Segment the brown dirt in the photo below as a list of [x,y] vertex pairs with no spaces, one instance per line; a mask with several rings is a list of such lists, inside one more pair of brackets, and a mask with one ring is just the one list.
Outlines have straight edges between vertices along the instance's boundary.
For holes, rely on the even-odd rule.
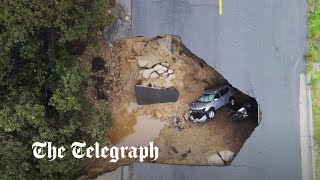
[[[206,158],[215,153],[225,150],[237,153],[242,147],[247,138],[249,137],[256,126],[253,121],[247,120],[240,122],[232,122],[228,117],[229,112],[228,108],[219,109],[215,118],[204,123],[200,123],[196,124],[191,122],[183,121],[182,125],[183,129],[181,132],[173,128],[164,128],[155,143],[157,145],[161,144],[159,155],[159,159],[155,162],[159,163],[174,164],[203,165],[206,165]],[[189,151],[190,152],[185,158],[184,154]]]
[[[161,36],[151,39],[142,37],[119,40],[115,41],[110,44],[99,43],[99,52],[94,53],[104,58],[106,62],[105,66],[106,70],[105,78],[103,86],[109,108],[112,114],[114,121],[114,127],[107,133],[110,140],[109,145],[121,143],[120,142],[135,133],[133,128],[137,123],[137,117],[144,116],[148,116],[158,121],[162,121],[166,125],[162,129],[158,137],[154,137],[155,144],[159,147],[159,157],[156,163],[200,165],[205,165],[205,161],[208,156],[222,150],[229,150],[235,153],[239,151],[256,126],[254,122],[250,120],[246,120],[241,122],[232,122],[229,118],[229,111],[226,107],[218,110],[215,118],[204,123],[197,124],[184,120],[184,116],[187,111],[191,102],[197,99],[206,89],[228,83],[221,75],[203,61],[190,52],[176,37],[168,36]],[[140,106],[136,105],[135,90],[135,84],[152,84],[152,86],[157,86],[161,85],[161,80],[147,81],[138,73],[141,69],[138,65],[136,57],[141,56],[147,56],[154,55],[160,58],[162,62],[167,62],[176,75],[176,77],[170,85],[176,89],[180,94],[178,101],[174,103],[168,103]],[[91,159],[83,162],[83,173],[91,177],[95,177],[105,172],[111,171],[122,165],[134,162],[128,159],[122,160],[116,164],[110,163],[108,159]],[[173,51],[171,52],[161,46],[155,41],[159,38],[172,38]],[[83,62],[89,65],[93,57],[92,52],[87,51],[82,57]],[[171,120],[172,117],[180,117],[181,121],[181,131],[174,127]],[[248,97],[238,91],[237,99],[243,99]],[[149,135],[146,130],[145,138]],[[157,116],[155,112],[159,112]]]

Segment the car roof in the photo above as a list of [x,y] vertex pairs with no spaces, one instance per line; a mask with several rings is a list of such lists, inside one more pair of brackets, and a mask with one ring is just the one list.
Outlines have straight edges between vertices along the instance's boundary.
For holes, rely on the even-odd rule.
[[230,86],[228,85],[224,85],[222,86],[221,86],[217,88],[212,88],[205,91],[204,94],[215,94],[216,92],[217,91],[218,91],[224,88],[229,87],[230,89]]

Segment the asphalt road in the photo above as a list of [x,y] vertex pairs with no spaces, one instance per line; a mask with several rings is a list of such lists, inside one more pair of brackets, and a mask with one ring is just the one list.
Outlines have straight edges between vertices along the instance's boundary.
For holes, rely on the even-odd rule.
[[133,171],[131,175],[134,180],[153,179],[214,179],[218,180],[245,179],[269,179],[290,180],[301,179],[301,167],[299,131],[299,75],[305,68],[304,56],[306,49],[306,2],[301,0],[223,0],[223,15],[218,14],[218,0],[155,0],[151,1],[135,0],[132,3],[132,36],[147,36],[151,37],[161,34],[174,34],[180,36],[182,40],[191,51],[212,66],[219,72],[234,86],[240,90],[256,98],[261,107],[262,115],[262,122],[246,142],[230,167],[200,167],[174,166],[150,164],[134,164],[132,168]]

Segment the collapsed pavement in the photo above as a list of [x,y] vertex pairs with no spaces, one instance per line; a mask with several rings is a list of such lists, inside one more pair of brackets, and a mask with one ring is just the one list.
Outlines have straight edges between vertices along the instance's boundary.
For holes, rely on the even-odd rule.
[[[159,148],[159,157],[154,163],[200,165],[215,165],[220,166],[229,165],[253,131],[256,126],[254,118],[239,122],[232,122],[229,117],[230,110],[226,107],[219,109],[215,118],[205,123],[194,124],[188,121],[189,104],[198,98],[206,89],[223,85],[228,83],[219,73],[189,51],[182,43],[178,36],[164,35],[153,38],[146,38],[142,37],[117,40],[109,44],[100,43],[99,56],[105,60],[104,84],[102,88],[114,121],[114,125],[108,133],[109,140],[108,145],[130,145],[129,138],[142,131],[142,135],[137,136],[141,146],[151,138]],[[90,159],[84,163],[84,173],[89,177],[95,177],[109,171],[115,170],[118,166],[131,164],[134,160],[123,160],[115,164],[110,164],[104,159]],[[138,101],[146,98],[140,95],[140,88],[159,90],[168,90],[174,95],[168,99],[162,98],[163,94],[158,97],[151,97],[146,104]],[[98,55],[87,51],[82,60],[88,63]],[[239,91],[236,91],[236,99],[240,101],[249,97]],[[134,129],[142,122],[146,123],[153,122],[162,122],[149,124],[147,128]]]

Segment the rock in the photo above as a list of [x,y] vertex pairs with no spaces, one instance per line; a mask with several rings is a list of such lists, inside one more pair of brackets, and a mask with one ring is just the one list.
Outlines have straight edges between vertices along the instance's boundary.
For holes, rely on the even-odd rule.
[[125,16],[125,21],[131,22],[131,18],[129,16]]
[[163,37],[158,39],[157,40],[158,44],[162,47],[167,50],[171,53],[173,52],[172,41],[171,37]]
[[181,122],[180,117],[176,116],[172,116],[174,117],[171,117],[171,121],[174,128],[175,126],[176,130],[181,131],[182,130],[181,126]]
[[182,41],[180,37],[178,36],[173,36],[174,39],[179,42],[182,43]]
[[174,74],[170,74],[168,78],[166,79],[170,80],[170,81],[175,79],[176,77],[176,75]]
[[141,67],[142,68],[147,66],[149,62],[148,57],[146,56],[140,56],[138,57],[137,58],[139,67]]
[[222,151],[219,152],[219,153],[221,157],[223,160],[223,161],[228,162],[230,162],[234,157],[234,153],[230,151],[226,150]]
[[207,162],[210,164],[220,166],[224,166],[225,164],[221,158],[218,154],[214,154],[208,157],[207,158]]
[[160,64],[162,64],[162,65],[168,68],[170,65],[169,63],[165,62],[164,62]]
[[150,78],[153,79],[159,77],[159,73],[158,75],[157,72],[153,72],[152,74],[151,72]]
[[144,69],[146,70],[142,70],[142,76],[147,79],[149,79],[151,75],[155,70],[153,69]]
[[159,57],[152,55],[148,55],[146,56],[141,56],[137,57],[139,67],[144,68],[142,67],[151,68],[157,64],[159,64],[161,62]]
[[155,116],[160,119],[163,115],[162,114],[161,112],[157,111],[155,111]]
[[125,60],[128,62],[131,63],[136,63],[136,59],[134,58],[129,58]]
[[157,72],[161,75],[166,71],[160,70],[158,71]]
[[173,70],[169,69],[168,72],[168,74],[173,74],[174,73]]
[[134,44],[133,42],[132,49],[133,53],[136,55],[141,55],[143,50],[144,50],[144,48],[146,44],[145,42],[135,42]]
[[137,103],[131,103],[129,104],[127,109],[128,113],[134,113],[138,112],[139,107]]
[[166,68],[166,67],[159,64],[157,64],[154,68],[156,72],[157,70],[158,74],[162,74],[168,70],[168,68]]
[[186,112],[184,115],[184,119],[187,120],[189,120],[189,112]]
[[166,72],[162,74],[163,77],[167,77],[168,75],[168,73]]

